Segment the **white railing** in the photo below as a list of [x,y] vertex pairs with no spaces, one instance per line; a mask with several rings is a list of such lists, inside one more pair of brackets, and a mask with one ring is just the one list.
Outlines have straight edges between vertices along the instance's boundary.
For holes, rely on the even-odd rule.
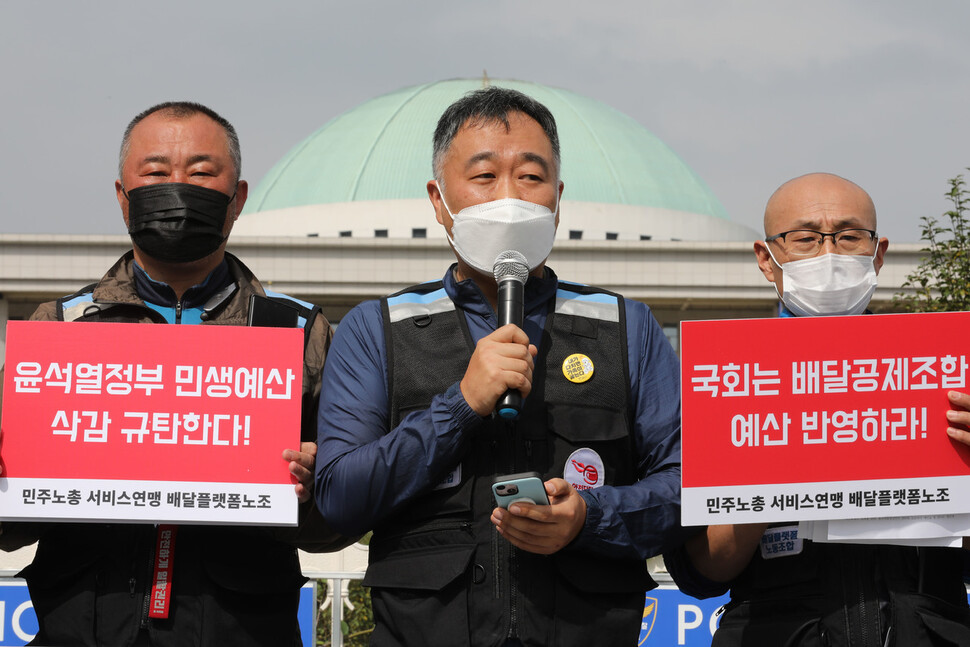
[[[349,601],[345,598],[350,580],[363,579],[364,572],[310,572],[304,571],[304,576],[314,579],[327,581],[327,591],[326,596],[322,602],[318,601],[317,610],[322,610],[329,605],[331,618],[331,647],[343,647],[342,623],[343,619],[343,608],[345,604],[349,605]],[[314,621],[313,632],[316,636],[316,627]]]

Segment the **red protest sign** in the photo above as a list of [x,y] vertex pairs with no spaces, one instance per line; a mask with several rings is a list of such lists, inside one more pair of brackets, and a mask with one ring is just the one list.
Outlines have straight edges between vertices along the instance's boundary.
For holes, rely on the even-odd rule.
[[164,522],[296,524],[296,501],[283,450],[300,446],[303,334],[300,329],[11,321],[7,328],[2,424],[0,518],[97,519]]
[[950,440],[946,433],[947,390],[966,390],[969,349],[963,339],[970,324],[970,313],[925,314],[682,322],[683,516],[686,524],[903,516],[968,512],[970,508],[956,493],[970,484],[970,449]]

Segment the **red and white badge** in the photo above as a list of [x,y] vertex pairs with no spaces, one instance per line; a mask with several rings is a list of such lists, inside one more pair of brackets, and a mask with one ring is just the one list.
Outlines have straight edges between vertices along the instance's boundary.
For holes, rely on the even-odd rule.
[[580,448],[572,453],[565,462],[563,478],[577,490],[587,490],[596,488],[605,484],[605,467],[602,459],[597,452],[589,448]]

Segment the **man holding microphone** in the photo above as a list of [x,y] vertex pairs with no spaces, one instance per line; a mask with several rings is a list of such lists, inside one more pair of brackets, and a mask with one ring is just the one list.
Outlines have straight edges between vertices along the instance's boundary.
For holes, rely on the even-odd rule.
[[[646,306],[598,289],[559,281],[545,262],[554,242],[562,190],[558,136],[554,119],[545,107],[521,93],[492,86],[463,97],[444,111],[434,135],[434,179],[427,183],[429,197],[458,260],[440,281],[418,285],[376,302],[363,303],[343,320],[328,358],[321,401],[316,497],[327,520],[343,532],[374,531],[365,585],[371,586],[375,618],[374,645],[545,645],[636,644],[646,591],[654,586],[643,560],[679,542],[679,362]],[[497,478],[524,472],[538,472],[550,504],[513,503],[506,508],[497,507],[490,487]],[[517,322],[499,302],[514,302],[521,286],[523,313],[520,324],[497,325],[501,319]],[[522,406],[499,404],[506,391],[518,391]]]

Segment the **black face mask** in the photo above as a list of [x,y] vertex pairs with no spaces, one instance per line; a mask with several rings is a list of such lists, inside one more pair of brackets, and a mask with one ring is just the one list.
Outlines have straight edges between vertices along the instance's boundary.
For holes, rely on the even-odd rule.
[[165,262],[189,262],[198,260],[216,251],[226,238],[223,234],[228,206],[235,196],[229,196],[219,191],[185,183],[160,183],[139,187],[125,194],[129,201],[129,234],[134,244],[154,259]]

